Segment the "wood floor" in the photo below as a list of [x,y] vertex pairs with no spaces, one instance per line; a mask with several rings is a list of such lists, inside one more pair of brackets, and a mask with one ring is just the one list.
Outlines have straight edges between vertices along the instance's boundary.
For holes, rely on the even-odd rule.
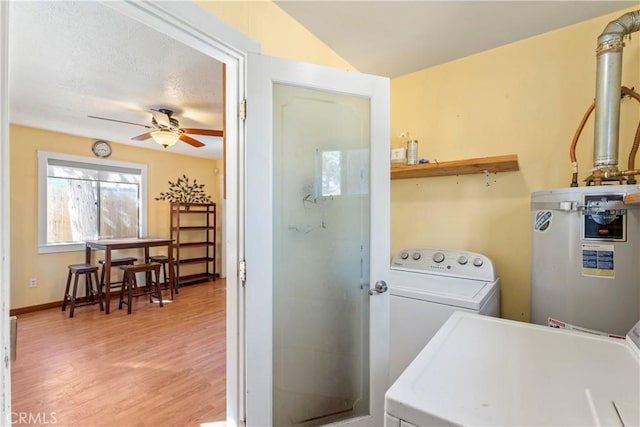
[[144,297],[133,303],[133,314],[117,309],[117,300],[112,300],[112,314],[104,315],[96,305],[76,308],[74,319],[59,309],[50,309],[18,316],[17,360],[12,364],[12,424],[17,425],[100,426],[192,426],[224,420],[226,412],[225,280],[182,287],[174,302],[161,308]]

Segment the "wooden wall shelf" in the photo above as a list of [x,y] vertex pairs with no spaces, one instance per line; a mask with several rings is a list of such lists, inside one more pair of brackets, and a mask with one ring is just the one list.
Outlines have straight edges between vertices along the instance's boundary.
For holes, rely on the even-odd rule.
[[490,173],[518,171],[519,169],[517,154],[488,157],[433,163],[421,164],[408,166],[396,167],[391,167],[391,179],[401,179],[442,176],[472,174],[484,173],[485,170]]
[[630,193],[625,195],[623,199],[623,203],[627,205],[638,204],[640,204],[640,193],[635,192],[637,193]]

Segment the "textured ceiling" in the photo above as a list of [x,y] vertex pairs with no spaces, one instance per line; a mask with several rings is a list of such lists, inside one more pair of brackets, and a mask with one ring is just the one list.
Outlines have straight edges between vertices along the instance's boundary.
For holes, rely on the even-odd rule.
[[[222,69],[220,63],[116,12],[96,2],[12,2],[10,12],[10,122],[98,139],[103,139],[157,149],[164,149],[149,139],[145,141],[131,141],[132,137],[148,131],[142,127],[87,118],[90,115],[149,125],[152,117],[150,109],[167,108],[173,110],[182,127],[222,129]],[[213,158],[222,158],[222,138],[192,135],[207,145],[198,149],[180,141],[168,150],[184,154]]]

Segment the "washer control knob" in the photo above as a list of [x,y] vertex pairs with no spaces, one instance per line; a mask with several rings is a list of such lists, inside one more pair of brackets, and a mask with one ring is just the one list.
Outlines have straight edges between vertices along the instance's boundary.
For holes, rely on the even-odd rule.
[[404,260],[408,259],[409,255],[409,253],[407,252],[401,252],[400,257],[400,258]]
[[480,258],[475,258],[473,261],[473,265],[477,267],[481,267],[483,264],[483,260]]
[[421,254],[418,252],[414,252],[412,255],[413,260],[417,260],[416,261],[420,259],[421,258]]
[[461,265],[466,265],[468,261],[467,257],[465,256],[460,256],[457,260],[457,262]]
[[440,263],[444,261],[445,257],[445,255],[441,252],[436,252],[433,256],[433,258],[432,258],[435,263]]

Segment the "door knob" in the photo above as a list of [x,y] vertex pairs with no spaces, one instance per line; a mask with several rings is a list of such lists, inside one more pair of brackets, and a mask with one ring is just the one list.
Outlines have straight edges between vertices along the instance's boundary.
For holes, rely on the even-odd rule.
[[381,280],[376,282],[374,288],[370,289],[369,288],[368,294],[371,295],[383,293],[387,291],[388,287],[385,281]]

